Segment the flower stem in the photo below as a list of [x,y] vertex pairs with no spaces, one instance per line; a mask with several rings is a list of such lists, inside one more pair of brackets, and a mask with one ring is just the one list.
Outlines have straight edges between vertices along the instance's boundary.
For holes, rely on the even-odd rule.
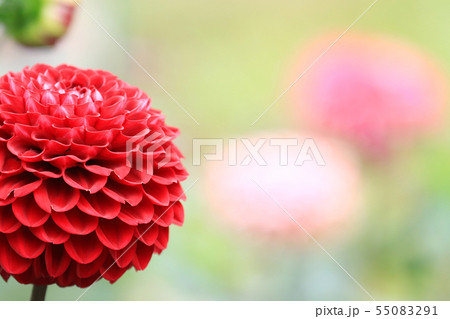
[[46,292],[47,288],[47,285],[33,285],[33,288],[30,301],[44,301],[45,299]]

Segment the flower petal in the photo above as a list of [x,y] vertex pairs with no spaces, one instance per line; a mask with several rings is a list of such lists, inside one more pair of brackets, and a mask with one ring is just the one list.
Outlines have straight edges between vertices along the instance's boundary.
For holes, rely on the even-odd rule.
[[104,247],[98,239],[95,233],[90,233],[92,234],[79,236],[80,235],[71,235],[70,239],[63,244],[65,248],[70,257],[79,263],[83,264],[87,264],[92,262],[99,257],[102,252]]
[[107,219],[112,219],[118,216],[120,212],[121,208],[121,204],[113,200],[101,192],[94,194],[88,194],[86,193],[82,194],[78,203],[78,208],[85,213],[90,215]]
[[159,249],[163,250],[167,248],[169,237],[169,227],[159,227],[159,231],[157,239],[155,243],[155,247],[156,247]]
[[150,181],[150,182],[144,185],[144,190],[146,194],[150,199],[152,203],[163,206],[167,206],[169,204],[170,200],[169,192],[167,186],[166,186]]
[[19,255],[24,258],[32,259],[40,256],[43,252],[46,246],[43,242],[34,236],[29,229],[25,227],[20,227],[16,232],[12,233],[6,235],[8,241],[12,249]]
[[184,193],[184,191],[180,183],[178,182],[176,183],[174,183],[168,186],[169,195],[170,197],[170,201],[173,201],[186,200],[186,196]]
[[53,221],[62,229],[67,232],[71,234],[80,235],[86,235],[92,232],[97,228],[98,222],[98,218],[85,213],[81,211],[77,208],[75,208],[67,212],[55,212],[51,214]]
[[[93,276],[97,273],[98,273],[101,266],[102,265],[103,265],[108,253],[105,249],[102,254],[96,259],[92,262],[87,264],[77,264],[76,267],[76,273],[78,277],[83,278],[88,278]],[[99,277],[100,275],[96,276]]]
[[174,203],[172,207],[174,214],[173,220],[173,224],[180,226],[182,226],[184,222],[184,217],[185,217],[184,213],[184,209],[182,204],[179,201]]
[[12,204],[12,210],[16,218],[24,225],[28,227],[37,227],[43,225],[47,221],[50,216],[50,214],[46,212],[39,207],[34,200],[34,199],[30,194],[30,196],[19,198],[15,200]]
[[8,206],[0,206],[0,232],[3,233],[11,233],[17,230],[21,225],[21,224],[15,217],[13,213],[11,205],[6,205]]
[[32,264],[32,260],[24,258],[18,255],[10,246],[5,236],[6,235],[0,235],[0,245],[3,249],[0,249],[0,267],[8,273],[11,274],[20,274],[25,272]]
[[159,230],[159,226],[152,222],[148,224],[144,225],[138,225],[135,230],[135,236],[141,241],[148,246],[149,246],[153,245],[156,241],[158,237]]
[[154,214],[154,209],[152,204],[148,197],[144,196],[141,202],[135,207],[128,205],[123,205],[121,211],[118,216],[122,221],[130,225],[135,226],[139,224],[147,224],[151,221]]
[[46,269],[49,275],[53,277],[58,277],[62,275],[66,271],[69,266],[71,261],[70,257],[65,250],[64,245],[49,245],[45,252],[45,261]]
[[116,282],[125,272],[129,267],[125,268],[120,268],[114,261],[111,256],[108,256],[107,260],[105,262],[102,266],[100,270],[101,273],[103,278],[104,278],[112,283]]
[[103,190],[104,193],[113,199],[121,203],[127,202],[132,206],[138,205],[141,201],[143,197],[143,192],[142,187],[138,186],[130,186],[126,185],[110,180],[106,185]]
[[173,205],[166,207],[158,206],[154,206],[155,212],[153,217],[153,221],[157,224],[166,227],[170,226],[174,221],[174,210]]
[[133,259],[136,252],[137,242],[137,241],[133,239],[127,246],[120,250],[110,250],[110,254],[113,259],[120,268],[124,268],[129,266]]
[[57,226],[53,220],[49,219],[44,225],[34,228],[30,228],[31,232],[38,238],[42,241],[47,243],[51,243],[55,245],[58,245],[63,243],[69,239],[70,235],[66,232]]
[[42,182],[43,181],[32,174],[28,173],[24,173],[19,175],[9,176],[4,176],[0,177],[0,199],[5,200],[14,190],[14,195],[17,197],[21,197],[26,195],[32,192],[39,187]]
[[66,271],[61,275],[56,278],[56,282],[59,286],[64,287],[71,286],[75,284],[76,282],[76,265],[77,264],[72,261]]
[[79,190],[68,186],[63,180],[59,179],[46,179],[42,184],[35,192],[34,190],[34,196],[37,204],[44,210],[49,213],[53,210],[57,212],[62,212],[70,210],[77,205],[80,195]]
[[163,185],[169,185],[173,183],[176,183],[178,180],[175,173],[172,168],[168,167],[164,167],[154,171],[154,176],[153,174],[152,179],[155,183]]
[[90,192],[91,193],[95,193],[104,187],[107,181],[107,177],[95,174],[88,171],[84,169],[78,167],[74,167],[68,169],[64,171],[63,177],[66,183],[71,186],[75,188]]
[[127,246],[130,242],[133,236],[134,230],[132,226],[128,225],[117,219],[113,220],[106,220],[104,219],[99,221],[99,225],[96,231],[98,237],[101,242],[107,247],[114,250],[119,250]]
[[41,177],[58,178],[62,176],[62,172],[61,169],[51,165],[50,163],[42,161],[38,162],[23,162],[22,164],[25,170],[32,173],[37,176]]
[[141,242],[138,242],[137,245],[135,257],[133,259],[132,263],[136,270],[144,270],[147,266],[150,261],[153,254],[154,250],[153,246],[148,246]]

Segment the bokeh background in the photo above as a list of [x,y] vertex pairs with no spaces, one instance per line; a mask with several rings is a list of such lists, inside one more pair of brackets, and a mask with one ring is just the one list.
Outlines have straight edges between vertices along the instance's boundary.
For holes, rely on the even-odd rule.
[[[83,0],[83,7],[198,121],[198,125],[150,78],[121,49],[85,12],[78,10],[69,33],[53,48],[24,48],[3,35],[0,41],[0,72],[16,71],[38,62],[52,64],[68,63],[79,67],[110,70],[124,80],[145,90],[152,99],[154,107],[164,111],[168,123],[181,129],[177,144],[186,155],[185,163],[192,176],[183,184],[187,187],[200,178],[187,194],[185,226],[172,228],[169,247],[161,256],[154,256],[145,272],[128,271],[114,286],[100,280],[83,295],[82,300],[365,300],[370,297],[312,241],[306,240],[300,230],[287,241],[255,232],[246,232],[222,221],[208,199],[204,188],[215,188],[203,178],[208,165],[192,166],[192,138],[225,138],[251,135],[258,131],[297,130],[299,125],[292,114],[293,92],[288,92],[254,126],[250,124],[291,84],[298,58],[308,43],[326,34],[343,32],[372,2],[367,0],[321,1],[301,0],[155,1]],[[349,230],[333,229],[332,235],[317,238],[323,246],[377,300],[447,299],[450,294],[450,121],[447,111],[434,130],[387,156],[375,161],[361,155],[362,184],[356,200],[363,194],[363,201]],[[348,31],[398,38],[425,53],[438,67],[444,78],[450,76],[449,5],[448,0],[380,0]],[[22,286],[12,279],[7,284],[1,283],[0,300],[27,300],[31,286]],[[47,300],[76,300],[84,289],[51,286],[47,294]],[[307,73],[295,86],[301,86],[309,80]]]

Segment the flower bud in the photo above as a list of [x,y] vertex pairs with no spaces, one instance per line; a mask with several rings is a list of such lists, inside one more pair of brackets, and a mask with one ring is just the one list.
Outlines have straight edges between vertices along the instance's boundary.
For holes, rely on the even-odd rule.
[[54,45],[66,32],[71,22],[76,6],[75,1],[71,0],[3,0],[0,4],[0,19],[5,25],[7,33],[20,43],[27,46],[43,46]]

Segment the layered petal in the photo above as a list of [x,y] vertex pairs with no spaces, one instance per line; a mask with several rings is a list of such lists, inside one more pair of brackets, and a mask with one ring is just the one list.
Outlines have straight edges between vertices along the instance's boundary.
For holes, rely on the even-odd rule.
[[46,247],[45,243],[40,240],[35,236],[32,233],[29,229],[25,227],[21,227],[16,231],[12,233],[6,235],[6,236],[11,248],[20,256],[24,258],[31,259],[35,258],[41,255]]
[[11,205],[6,205],[8,206],[0,206],[0,232],[3,233],[11,233],[15,231],[19,228],[20,228],[21,224],[15,217],[13,213]]
[[87,264],[92,262],[99,257],[102,252],[104,247],[95,234],[96,233],[92,233],[88,235],[72,235],[64,244],[65,249],[72,259],[79,263],[83,264]]
[[78,203],[78,208],[83,212],[92,216],[107,219],[112,219],[118,216],[120,212],[121,208],[121,204],[118,202],[113,200],[102,192],[94,194],[90,194],[84,193],[82,194]]
[[71,262],[71,258],[67,253],[65,249],[64,245],[50,245],[46,248],[45,255],[45,263],[47,272],[50,276],[55,278],[61,276],[68,268]]
[[32,196],[26,196],[28,197],[19,198],[15,200],[12,204],[12,210],[15,216],[20,223],[25,226],[32,227],[37,227],[42,225],[50,218],[50,214],[39,207]]
[[1,234],[0,237],[0,245],[2,248],[0,251],[0,267],[9,274],[14,275],[23,273],[30,267],[32,263],[32,259],[23,258],[12,249],[9,244],[5,236]]
[[75,208],[67,212],[55,212],[51,215],[54,222],[63,230],[69,234],[82,235],[86,235],[92,232],[97,228],[98,222],[98,218],[85,213],[81,211],[77,208]]
[[57,212],[64,212],[70,210],[76,206],[80,198],[80,194],[79,190],[68,186],[63,180],[59,179],[46,179],[42,184],[33,194],[36,202],[43,210],[49,213],[53,210]]
[[119,250],[127,246],[130,242],[133,236],[134,232],[133,227],[119,220],[110,220],[103,219],[99,223],[96,233],[99,239],[103,245],[111,249],[115,250]]

